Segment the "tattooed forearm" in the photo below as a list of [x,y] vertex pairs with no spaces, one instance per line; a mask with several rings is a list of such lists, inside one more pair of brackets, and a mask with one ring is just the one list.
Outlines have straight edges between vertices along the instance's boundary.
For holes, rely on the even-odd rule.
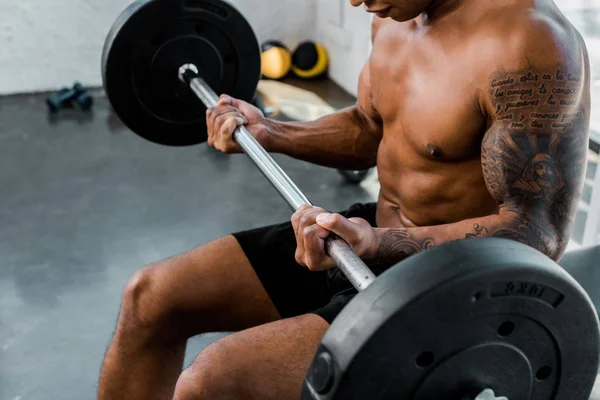
[[435,242],[432,238],[420,239],[415,239],[406,229],[393,229],[386,232],[381,237],[377,255],[377,264],[392,264],[402,260],[409,256],[434,246]]
[[473,224],[473,232],[465,234],[465,239],[484,237],[496,237],[514,240],[531,246],[546,254],[554,254],[557,250],[556,242],[557,232],[541,232],[529,223],[528,219],[522,219],[516,217],[509,223],[504,223],[494,229],[490,229],[477,223]]
[[492,236],[505,237],[527,243],[552,257],[557,257],[567,245],[582,186],[586,164],[589,99],[585,95],[584,79],[577,73],[558,68],[552,71],[541,72],[527,71],[498,76],[491,81],[490,96],[495,114],[491,117],[493,122],[482,143],[482,163],[485,180],[491,195],[508,211],[515,215],[515,223],[492,232]]
[[468,233],[465,235],[465,239],[468,239],[478,237],[483,237],[488,236],[489,233],[487,228],[483,226],[481,226],[477,223],[473,224],[473,229],[474,233]]

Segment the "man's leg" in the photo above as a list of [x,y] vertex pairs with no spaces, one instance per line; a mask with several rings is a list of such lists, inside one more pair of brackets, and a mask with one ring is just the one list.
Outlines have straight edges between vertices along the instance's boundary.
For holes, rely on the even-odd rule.
[[184,254],[149,266],[137,272],[128,283],[123,294],[121,310],[114,338],[107,352],[101,372],[98,395],[98,399],[170,399],[182,368],[187,338],[201,333],[219,331],[235,331],[278,320],[279,315],[244,253],[234,237],[228,236]]
[[200,353],[192,365],[182,373],[177,383],[174,400],[234,400],[245,399],[278,400],[299,399],[303,379],[307,372],[313,357],[323,336],[329,325],[325,320],[314,314],[308,314],[303,316],[282,320],[253,328],[225,337],[213,343]]

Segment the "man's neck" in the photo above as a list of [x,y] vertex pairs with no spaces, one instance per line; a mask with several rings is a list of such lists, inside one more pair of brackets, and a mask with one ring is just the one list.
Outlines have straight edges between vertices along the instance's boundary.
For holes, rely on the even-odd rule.
[[442,18],[450,14],[465,3],[468,1],[466,0],[432,0],[420,17],[420,22],[424,25],[429,25]]

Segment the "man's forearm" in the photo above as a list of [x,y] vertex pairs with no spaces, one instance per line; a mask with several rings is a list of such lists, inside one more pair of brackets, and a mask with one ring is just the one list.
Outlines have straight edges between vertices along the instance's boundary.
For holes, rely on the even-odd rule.
[[556,232],[552,228],[542,229],[546,224],[524,219],[513,213],[508,212],[496,215],[466,220],[457,223],[435,226],[411,228],[385,228],[377,229],[379,240],[378,252],[375,260],[369,260],[382,265],[392,265],[412,255],[429,248],[446,242],[465,239],[484,237],[499,237],[515,240],[530,245],[548,256],[556,260],[561,256],[565,246],[565,237]]
[[329,167],[345,169],[365,169],[375,166],[380,137],[379,126],[360,113],[357,107],[351,107],[311,122],[284,122],[270,121],[268,132],[261,141],[268,151],[285,154],[298,159]]

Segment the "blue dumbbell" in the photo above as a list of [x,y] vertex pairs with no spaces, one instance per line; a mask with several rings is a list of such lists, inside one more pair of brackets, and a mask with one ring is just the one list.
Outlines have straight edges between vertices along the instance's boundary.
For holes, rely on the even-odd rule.
[[57,95],[49,96],[46,101],[47,104],[51,112],[57,112],[64,107],[74,101],[78,104],[80,108],[87,111],[91,108],[93,101],[91,97],[86,92],[86,90],[82,84],[76,81],[72,89],[63,88]]

